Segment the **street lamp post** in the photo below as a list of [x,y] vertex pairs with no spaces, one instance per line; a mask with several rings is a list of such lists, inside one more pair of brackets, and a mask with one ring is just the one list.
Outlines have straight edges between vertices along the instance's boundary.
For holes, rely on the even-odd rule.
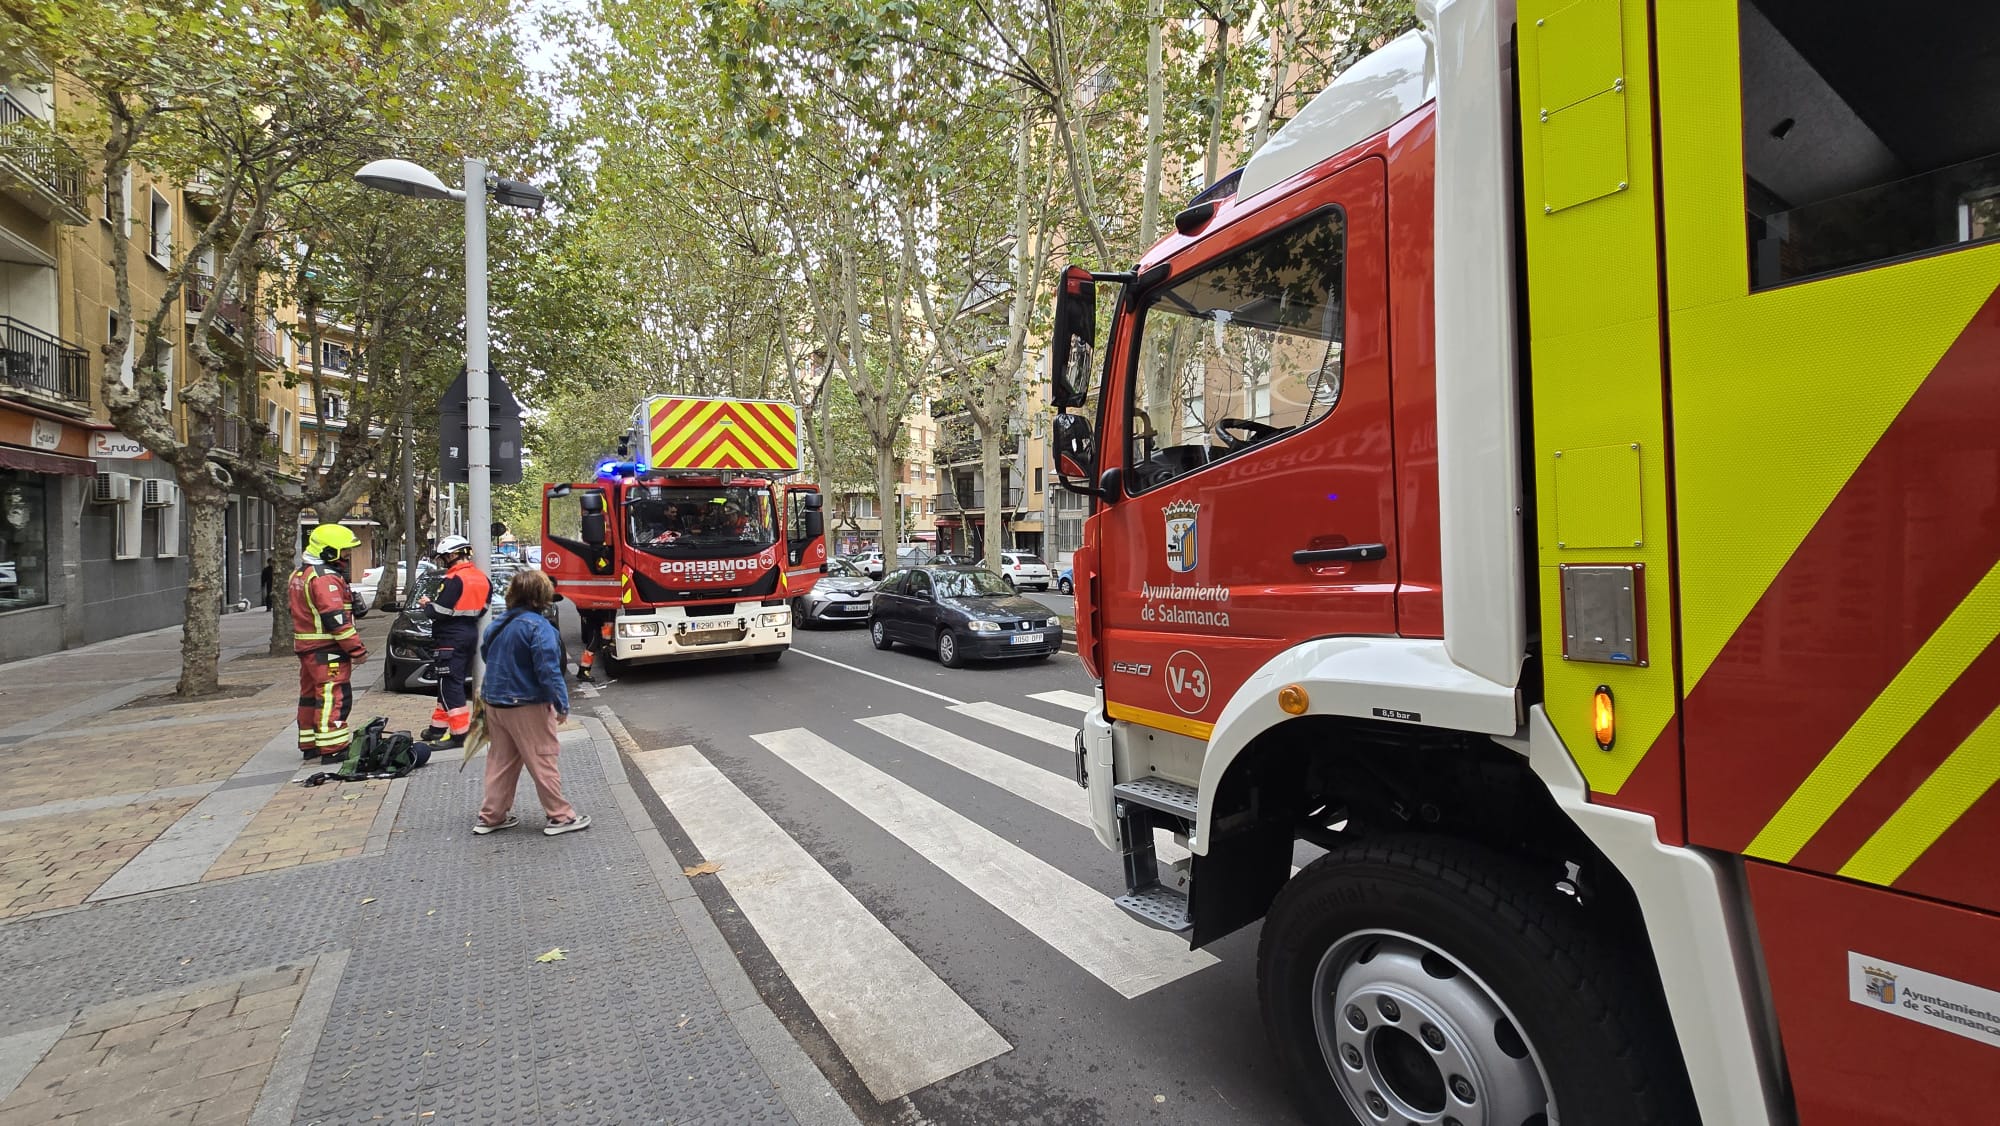
[[451,189],[430,171],[412,162],[398,159],[375,160],[357,170],[356,179],[365,186],[416,198],[456,200],[464,203],[465,226],[468,532],[475,562],[483,569],[490,566],[492,546],[491,441],[488,354],[488,300],[486,198],[490,191],[503,205],[538,211],[544,200],[541,192],[529,184],[491,177],[484,161],[468,157],[464,162],[464,190]]

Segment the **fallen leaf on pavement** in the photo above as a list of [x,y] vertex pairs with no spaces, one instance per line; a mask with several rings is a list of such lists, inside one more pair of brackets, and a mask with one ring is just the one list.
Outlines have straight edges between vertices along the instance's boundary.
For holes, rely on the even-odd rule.
[[565,949],[557,947],[537,957],[535,961],[539,963],[547,963],[566,960]]
[[722,867],[719,863],[712,861],[706,861],[700,864],[684,868],[684,875],[691,877],[699,875],[712,874],[719,872]]
[[429,916],[433,916],[437,913],[435,909],[431,909],[425,913]]
[[342,801],[357,801],[360,795],[356,793],[350,793],[342,796]]
[[685,1029],[691,1018],[684,1015],[676,1024],[676,1029]]
[[376,897],[369,897],[361,899],[360,903],[362,905],[370,904],[376,901]]

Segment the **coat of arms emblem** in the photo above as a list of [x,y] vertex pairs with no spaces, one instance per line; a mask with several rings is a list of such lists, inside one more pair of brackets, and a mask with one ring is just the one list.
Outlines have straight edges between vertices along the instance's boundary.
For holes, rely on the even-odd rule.
[[1894,1005],[1896,998],[1896,975],[1886,970],[1872,967],[1864,967],[1865,985],[1865,992],[1884,1005]]
[[1198,515],[1200,503],[1177,501],[1164,505],[1167,566],[1176,574],[1194,571],[1198,560]]

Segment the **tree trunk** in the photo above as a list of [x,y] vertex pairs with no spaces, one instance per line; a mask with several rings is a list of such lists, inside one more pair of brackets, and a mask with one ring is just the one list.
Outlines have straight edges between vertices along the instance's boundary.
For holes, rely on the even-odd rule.
[[[289,597],[288,577],[298,565],[297,552],[285,552],[289,545],[284,541],[295,538],[302,504],[294,497],[281,496],[270,502],[273,510],[272,587],[272,615],[268,653],[272,656],[283,656],[293,653],[293,633]],[[293,532],[290,537],[285,536],[284,529]]]
[[878,545],[884,553],[884,567],[889,570],[895,569],[895,546],[897,542],[896,511],[896,481],[893,430],[888,441],[878,439],[875,452],[879,520]]
[[197,697],[214,693],[219,686],[220,640],[220,604],[223,588],[224,525],[227,500],[220,488],[212,483],[186,495],[190,517],[189,563],[187,587],[185,593],[181,675],[175,691],[180,697]]
[[1148,38],[1146,64],[1147,114],[1145,131],[1146,151],[1138,249],[1143,253],[1157,242],[1163,172],[1164,124],[1164,82],[1163,49],[1164,0],[1148,0],[1146,16]]
[[996,411],[993,425],[981,427],[980,437],[982,474],[984,481],[984,525],[981,550],[986,569],[1000,575],[1003,517],[1006,499],[1001,462],[1001,440],[1006,430],[1006,411]]
[[1227,96],[1227,66],[1232,26],[1228,19],[1217,17],[1217,44],[1215,56],[1215,77],[1212,92],[1213,102],[1206,155],[1204,188],[1213,186],[1219,178],[1222,125],[1225,116]]

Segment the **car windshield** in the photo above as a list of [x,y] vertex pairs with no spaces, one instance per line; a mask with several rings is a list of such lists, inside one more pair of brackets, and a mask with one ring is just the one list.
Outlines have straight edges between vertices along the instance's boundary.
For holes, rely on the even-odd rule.
[[1039,566],[1044,565],[1044,561],[1037,556],[1025,554],[1013,556],[1014,561],[1019,565]]
[[634,484],[625,491],[629,542],[648,553],[669,558],[722,558],[752,554],[776,543],[767,490],[753,487],[673,486]]
[[990,595],[1005,595],[1014,593],[1004,580],[988,571],[941,571],[932,573],[934,586],[940,597],[960,598]]

